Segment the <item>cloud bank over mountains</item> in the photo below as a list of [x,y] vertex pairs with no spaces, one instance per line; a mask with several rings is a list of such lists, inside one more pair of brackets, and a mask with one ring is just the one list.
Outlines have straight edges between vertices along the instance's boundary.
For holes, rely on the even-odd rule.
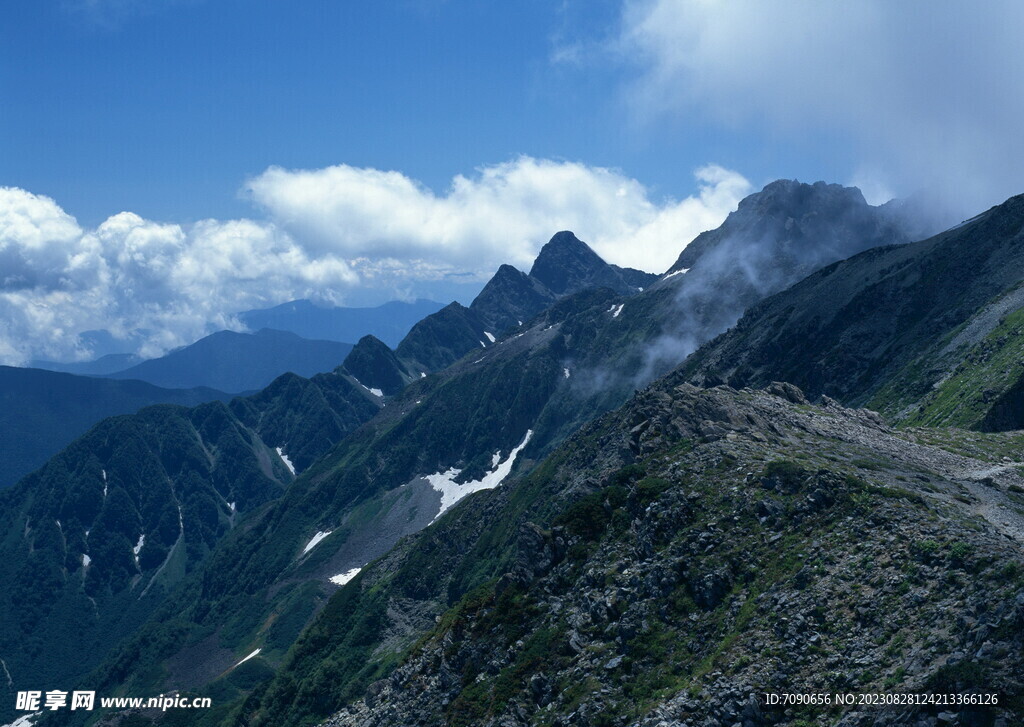
[[742,131],[755,126],[780,139],[828,134],[833,144],[860,161],[861,169],[852,170],[852,181],[865,188],[891,189],[902,197],[928,185],[967,215],[1021,192],[1024,185],[1024,144],[1018,129],[1024,110],[1024,49],[1018,34],[1024,23],[1024,4],[1010,0],[974,3],[872,0],[845,3],[804,0],[781,2],[758,0],[624,0],[621,27],[611,47],[637,72],[629,89],[631,106],[643,117],[701,118]]
[[713,165],[697,169],[698,193],[681,200],[655,198],[642,184],[618,171],[575,163],[522,157],[506,163],[481,168],[472,177],[457,176],[442,195],[398,172],[340,166],[314,170],[269,169],[246,183],[244,191],[264,214],[259,219],[205,220],[189,225],[150,221],[130,212],[117,213],[93,229],[85,229],[54,200],[19,188],[0,187],[0,364],[23,364],[34,358],[90,358],[93,353],[79,334],[106,329],[116,338],[128,341],[144,356],[155,356],[218,329],[240,329],[237,312],[307,296],[341,304],[358,287],[378,288],[396,296],[412,282],[469,274],[482,282],[503,262],[527,267],[546,240],[559,229],[572,229],[609,261],[661,273],[700,231],[716,227],[752,188],[740,174]]
[[696,234],[719,223],[752,188],[740,174],[712,165],[696,170],[699,195],[681,200],[654,200],[644,185],[614,170],[575,163],[521,157],[513,161],[479,169],[473,178],[457,175],[444,195],[438,195],[402,174],[340,165],[322,169],[291,171],[273,167],[248,182],[245,189],[273,221],[315,250],[339,254],[350,258],[419,260],[442,263],[461,270],[491,271],[503,262],[528,267],[542,245],[556,230],[571,229],[610,262],[662,273]]

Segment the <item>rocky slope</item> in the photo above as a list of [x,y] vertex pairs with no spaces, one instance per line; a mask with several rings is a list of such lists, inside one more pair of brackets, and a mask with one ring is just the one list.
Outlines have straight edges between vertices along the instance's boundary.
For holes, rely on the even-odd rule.
[[[534,474],[476,499],[367,568],[337,595],[299,642],[276,679],[247,703],[246,724],[311,724],[333,700],[349,704],[327,722],[331,727],[412,724],[485,725],[864,725],[913,724],[1012,725],[1024,718],[1020,675],[1024,660],[1024,507],[1020,462],[1006,462],[1003,452],[1020,452],[1021,436],[943,432],[937,447],[930,431],[894,432],[870,411],[844,409],[830,400],[810,406],[795,387],[780,384],[763,391],[655,386],[574,437]],[[769,707],[758,701],[763,693],[999,693],[999,705],[981,708]]]

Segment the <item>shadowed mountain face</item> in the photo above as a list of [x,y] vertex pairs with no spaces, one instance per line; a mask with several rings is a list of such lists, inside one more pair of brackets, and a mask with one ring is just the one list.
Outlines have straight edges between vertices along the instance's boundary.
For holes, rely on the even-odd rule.
[[396,354],[406,368],[417,373],[430,373],[441,370],[473,349],[486,347],[491,338],[487,334],[484,323],[473,311],[454,301],[438,312],[427,317],[415,325],[395,350]]
[[[17,682],[70,684],[148,620],[177,586],[194,572],[216,546],[248,513],[279,497],[296,476],[379,409],[376,399],[341,375],[327,374],[308,379],[287,373],[256,396],[203,404],[193,408],[165,405],[146,407],[138,413],[105,419],[34,472],[0,494],[0,580],[0,655]],[[0,694],[8,701],[10,684],[0,680]]]
[[117,381],[25,368],[0,367],[0,439],[3,456],[0,460],[0,488],[7,487],[43,464],[75,438],[106,417],[131,413],[151,404],[170,403],[189,406],[212,400],[226,401],[231,396],[211,389],[165,389],[140,381]]
[[907,423],[1012,428],[1024,426],[1013,405],[1022,381],[1021,354],[1024,329],[1024,237],[1024,197],[1016,197],[967,222],[931,238],[905,246],[871,250],[828,267],[751,309],[733,330],[705,346],[687,362],[682,374],[697,382],[760,386],[772,380],[788,380],[815,395],[822,393],[852,404],[867,404]]
[[169,388],[204,386],[235,393],[259,390],[284,373],[289,372],[308,377],[337,368],[352,348],[351,344],[333,341],[307,340],[288,332],[264,329],[252,334],[221,331],[159,358],[146,361],[108,376],[119,379],[138,379]]
[[[637,292],[637,287],[626,282],[618,270],[605,262],[587,245],[578,239],[572,232],[563,231],[556,234],[542,249],[534,263],[529,275],[557,296],[569,295],[587,288],[606,287],[622,295],[627,295]],[[655,277],[650,275],[649,280],[653,281]]]
[[895,206],[871,207],[858,189],[820,182],[811,185],[782,179],[746,198],[718,229],[703,233],[687,246],[667,274],[658,276],[609,265],[569,231],[558,232],[542,249],[528,276],[510,266],[502,266],[468,309],[454,304],[415,325],[396,352],[414,378],[417,371],[436,371],[478,347],[486,348],[492,338],[517,329],[561,298],[584,289],[605,288],[631,298],[646,289],[657,290],[658,295],[643,297],[640,306],[650,320],[647,327],[662,334],[647,341],[634,383],[648,381],[675,366],[702,343],[733,325],[748,306],[788,286],[820,267],[879,245],[904,244],[910,239],[904,228],[915,231],[921,229],[920,214],[905,219]]
[[510,265],[502,265],[472,303],[471,308],[480,318],[493,328],[493,332],[498,335],[525,323],[552,304],[557,298],[556,294],[535,278],[522,272]]
[[372,336],[368,335],[360,339],[344,361],[344,370],[350,374],[363,386],[373,393],[385,396],[392,396],[400,392],[413,377],[395,353],[386,344]]

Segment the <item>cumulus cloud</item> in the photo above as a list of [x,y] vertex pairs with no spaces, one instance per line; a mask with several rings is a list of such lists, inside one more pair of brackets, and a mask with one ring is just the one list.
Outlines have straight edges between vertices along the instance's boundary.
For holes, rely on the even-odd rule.
[[341,166],[295,172],[272,167],[246,184],[245,190],[266,214],[265,220],[204,220],[188,226],[147,220],[131,212],[117,213],[94,229],[84,229],[52,199],[17,188],[0,188],[0,362],[22,364],[34,358],[81,359],[93,356],[84,332],[104,330],[145,356],[154,356],[220,329],[241,327],[235,317],[241,311],[305,297],[341,303],[358,287],[385,289],[398,296],[418,281],[485,279],[503,262],[528,268],[542,245],[559,229],[572,229],[611,262],[660,272],[667,269],[684,246],[701,231],[717,226],[751,188],[741,175],[713,165],[697,170],[698,194],[679,200],[655,200],[641,183],[613,170],[525,157],[456,177],[441,195],[400,173]]
[[137,342],[143,355],[158,355],[169,348],[188,343],[216,329],[239,327],[232,314],[260,305],[342,289],[355,283],[358,278],[344,259],[334,255],[312,256],[288,235],[269,222],[205,220],[186,228],[179,225],[155,223],[127,211],[113,216],[93,230],[84,230],[52,199],[15,188],[0,188],[0,362],[18,364],[37,357],[69,358],[88,356],[79,334],[100,328],[123,340]]
[[826,133],[853,148],[864,164],[849,175],[878,189],[892,188],[904,195],[926,185],[942,185],[948,203],[962,203],[965,213],[1024,191],[1024,146],[1019,133],[1019,120],[1024,114],[1024,50],[1018,32],[1024,23],[1024,4],[1011,0],[972,3],[872,0],[853,2],[734,0],[625,0],[617,48],[641,69],[630,99],[647,113],[697,114],[741,128],[753,124],[784,134]]
[[614,170],[573,163],[521,157],[516,160],[479,169],[473,177],[457,176],[442,196],[398,172],[356,168],[344,165],[314,170],[287,170],[274,167],[248,182],[245,189],[276,223],[318,250],[337,250],[352,258],[389,258],[451,268],[493,271],[502,262],[528,268],[543,243],[557,230],[571,229],[610,262],[657,272],[667,269],[684,246],[701,231],[717,226],[750,190],[750,183],[738,173],[712,165],[697,170],[698,195],[679,200],[655,200],[641,183]]

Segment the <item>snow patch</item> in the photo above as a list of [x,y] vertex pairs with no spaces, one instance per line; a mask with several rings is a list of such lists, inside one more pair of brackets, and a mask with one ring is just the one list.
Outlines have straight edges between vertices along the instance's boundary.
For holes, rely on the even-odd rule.
[[249,660],[253,658],[261,652],[261,648],[257,648],[252,652],[241,660],[234,666],[236,667]]
[[518,326],[522,326],[523,324],[524,323],[520,320],[517,321],[518,325]]
[[570,370],[567,368],[563,368],[564,378],[568,379],[569,377],[570,379]]
[[479,341],[481,347],[486,348],[486,344],[482,341]]
[[231,513],[235,513],[237,509],[236,506],[236,502],[232,501],[233,502],[228,503],[229,508]]
[[438,513],[431,522],[436,521],[441,515],[466,496],[477,491],[496,488],[508,476],[518,455],[529,441],[532,435],[532,430],[528,430],[522,442],[510,452],[508,458],[503,462],[497,463],[492,471],[486,474],[482,479],[458,484],[455,480],[462,470],[452,468],[445,472],[429,475],[424,478],[429,482],[434,489],[441,493],[441,505]]
[[34,719],[42,714],[42,711],[30,714],[21,716],[13,722],[3,726],[4,727],[31,727]]
[[327,530],[329,531],[318,531],[306,545],[303,551],[303,555],[307,553],[314,548],[317,544],[330,535],[333,531]]
[[83,553],[82,556],[82,563],[83,567],[87,567],[91,564],[91,559],[88,555]]
[[13,680],[7,666],[5,661],[2,659],[0,659],[0,665],[2,665],[4,672],[6,676],[8,686],[11,686],[13,684]]
[[492,455],[492,469],[497,467],[501,460],[501,451],[499,450]]
[[[284,452],[282,447],[276,447],[277,453],[292,475],[296,474],[295,468],[292,462]],[[232,512],[234,509],[232,506]]]
[[485,335],[491,343],[494,343],[496,340],[493,334],[487,331],[484,331]]
[[684,274],[688,272],[690,268],[681,268],[681,269],[665,274],[662,279],[667,279],[676,276]]
[[380,389],[367,387],[354,377],[352,377],[355,382],[361,387],[365,390],[374,395],[381,398],[384,396],[382,391]]
[[613,318],[617,318],[621,313],[624,307],[624,304],[619,304],[618,306],[614,306],[611,310]]
[[331,577],[328,579],[337,585],[342,586],[349,582],[361,571],[361,567],[357,567]]
[[141,550],[143,546],[145,541],[145,537],[144,533],[140,535],[137,544],[133,547],[133,551],[135,555],[136,562],[138,561],[138,557]]

